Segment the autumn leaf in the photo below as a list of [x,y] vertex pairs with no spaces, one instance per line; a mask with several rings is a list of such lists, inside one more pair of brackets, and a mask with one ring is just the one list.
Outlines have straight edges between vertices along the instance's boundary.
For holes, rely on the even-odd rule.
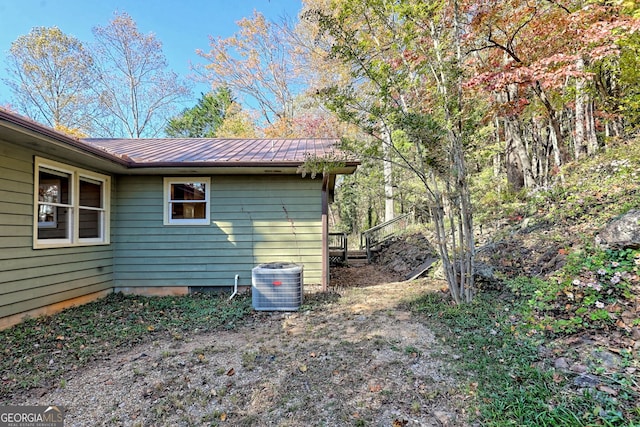
[[612,396],[616,396],[618,395],[618,391],[608,386],[600,384],[600,385],[597,386],[598,390],[599,390]]
[[630,330],[623,320],[619,319],[615,322],[615,323],[617,327],[622,328],[620,329],[625,329]]
[[230,368],[226,373],[227,376],[231,376],[235,375],[235,371],[234,368]]
[[301,364],[298,368],[299,371],[303,373],[305,373],[308,369],[306,365],[305,364]]
[[220,416],[220,421],[224,421],[223,422],[227,420],[227,415],[224,411]]

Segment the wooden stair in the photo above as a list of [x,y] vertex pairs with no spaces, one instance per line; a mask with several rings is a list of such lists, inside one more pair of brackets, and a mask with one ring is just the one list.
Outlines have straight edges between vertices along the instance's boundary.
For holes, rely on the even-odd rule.
[[352,266],[360,266],[368,264],[368,259],[366,250],[351,250],[347,252],[347,265]]

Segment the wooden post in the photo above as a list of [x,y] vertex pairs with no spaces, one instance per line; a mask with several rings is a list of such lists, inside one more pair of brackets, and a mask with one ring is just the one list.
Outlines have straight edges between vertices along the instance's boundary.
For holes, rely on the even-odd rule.
[[321,284],[323,293],[327,291],[329,279],[329,256],[328,225],[328,187],[329,177],[328,173],[323,175],[322,190],[321,192],[322,196],[322,216],[321,220],[322,224],[322,280]]

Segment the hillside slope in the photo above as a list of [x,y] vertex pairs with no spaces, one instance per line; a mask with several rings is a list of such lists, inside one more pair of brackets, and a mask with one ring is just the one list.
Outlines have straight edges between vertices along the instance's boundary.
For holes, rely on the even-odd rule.
[[[512,385],[507,388],[480,383],[477,392],[480,418],[488,425],[499,425],[521,413],[521,422],[526,423],[538,417],[568,425],[635,425],[640,419],[640,314],[640,248],[605,250],[596,243],[598,234],[607,223],[634,209],[640,209],[640,138],[609,147],[597,156],[564,167],[554,186],[525,196],[506,195],[500,204],[479,202],[476,206],[477,246],[476,263],[499,279],[489,285],[478,280],[479,295],[470,307],[454,310],[445,291],[441,296],[442,301],[434,305],[431,299],[423,301],[420,310],[433,320],[444,316],[442,340],[456,334],[456,341],[464,340],[466,327],[473,340],[491,340],[478,332],[481,328],[468,326],[481,317],[489,319],[485,327],[501,338],[493,351],[498,353],[513,345],[533,348],[533,354],[519,355],[527,361],[527,375],[538,379],[526,386],[520,385],[521,395],[509,388],[518,384],[507,378]],[[416,248],[430,252],[428,224],[419,236],[411,235],[390,244],[378,261],[389,269],[409,269],[420,262],[415,256]],[[505,355],[496,366],[473,362],[481,371],[502,372],[510,365],[509,359]],[[548,400],[530,395],[543,389],[549,394]],[[517,371],[523,362],[513,359],[511,368]],[[528,403],[508,403],[514,399],[533,400]],[[455,329],[452,324],[464,325]]]

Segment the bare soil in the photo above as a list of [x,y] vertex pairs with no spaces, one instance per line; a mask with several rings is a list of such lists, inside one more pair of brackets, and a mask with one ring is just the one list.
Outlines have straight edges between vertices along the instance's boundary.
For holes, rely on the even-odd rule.
[[403,303],[427,292],[437,292],[443,284],[432,280],[401,282],[398,276],[372,264],[360,267],[346,267],[332,270],[332,291],[326,294],[315,292],[305,295],[305,304],[299,312],[256,312],[246,324],[229,331],[160,340],[130,350],[76,372],[55,390],[43,390],[24,404],[58,404],[66,408],[65,426],[211,426],[459,426],[464,425],[465,414],[462,409],[464,397],[446,363],[447,358],[454,357],[450,348],[437,341],[429,328],[404,307]]

